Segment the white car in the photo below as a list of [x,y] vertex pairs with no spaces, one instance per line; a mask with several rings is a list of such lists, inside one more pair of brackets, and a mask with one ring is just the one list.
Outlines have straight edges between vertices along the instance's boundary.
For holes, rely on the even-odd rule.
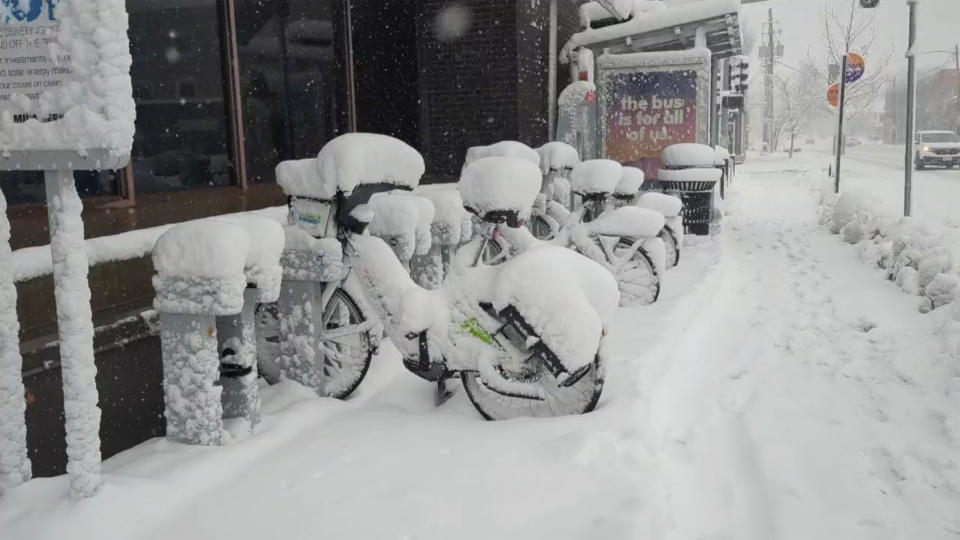
[[918,131],[914,142],[915,152],[915,164],[917,171],[932,165],[941,166],[951,168],[955,165],[960,165],[960,135],[950,131]]

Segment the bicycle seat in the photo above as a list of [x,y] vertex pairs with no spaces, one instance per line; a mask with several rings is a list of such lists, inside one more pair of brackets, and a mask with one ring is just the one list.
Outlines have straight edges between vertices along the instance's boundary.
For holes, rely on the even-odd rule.
[[466,166],[458,184],[465,209],[485,221],[493,223],[505,223],[512,227],[517,227],[529,217],[534,203],[539,193],[541,184],[541,173],[538,166],[528,160],[506,157],[490,157],[479,159]]
[[645,208],[659,212],[666,218],[672,218],[678,216],[682,209],[682,202],[680,198],[673,196],[655,192],[648,192],[643,194],[638,198],[637,207]]
[[665,225],[665,219],[663,215],[653,210],[632,206],[626,206],[605,212],[595,219],[585,225],[591,233],[604,236],[618,236],[636,239],[654,237],[658,235]]
[[614,192],[623,175],[622,167],[618,162],[607,159],[594,159],[581,162],[574,167],[570,176],[570,180],[573,191],[582,195],[608,195]]

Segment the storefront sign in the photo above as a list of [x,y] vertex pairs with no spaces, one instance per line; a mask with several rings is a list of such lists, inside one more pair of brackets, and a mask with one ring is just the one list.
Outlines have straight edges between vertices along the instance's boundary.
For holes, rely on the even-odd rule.
[[[641,53],[621,56],[628,57],[633,56],[640,61],[638,66],[604,70],[604,58],[601,59],[600,93],[602,102],[601,113],[604,156],[622,163],[643,169],[648,178],[655,178],[657,170],[661,166],[660,155],[664,148],[672,144],[686,142],[706,142],[708,121],[709,55],[705,56],[705,63],[696,61],[700,57],[687,51],[679,51],[686,54]],[[626,61],[621,57],[617,63],[621,65]],[[658,65],[648,65],[659,60]]]
[[56,18],[58,0],[11,0],[0,5],[0,102],[9,101],[14,94],[21,94],[30,99],[37,99],[42,91],[62,87],[71,77],[70,58],[69,53],[55,53],[60,24]]

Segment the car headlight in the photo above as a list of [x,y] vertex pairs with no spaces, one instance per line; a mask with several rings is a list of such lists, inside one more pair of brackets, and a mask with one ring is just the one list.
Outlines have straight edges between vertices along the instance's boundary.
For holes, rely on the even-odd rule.
[[928,146],[924,146],[923,151],[929,153],[930,151],[930,147]]

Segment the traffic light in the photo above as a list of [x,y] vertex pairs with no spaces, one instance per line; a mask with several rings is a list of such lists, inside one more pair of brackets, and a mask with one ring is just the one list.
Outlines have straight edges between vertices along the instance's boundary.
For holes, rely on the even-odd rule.
[[860,0],[860,6],[863,8],[874,8],[878,5],[879,1],[880,0]]
[[748,89],[749,69],[749,59],[745,56],[733,56],[728,65],[730,85],[730,89],[735,93],[746,94]]

